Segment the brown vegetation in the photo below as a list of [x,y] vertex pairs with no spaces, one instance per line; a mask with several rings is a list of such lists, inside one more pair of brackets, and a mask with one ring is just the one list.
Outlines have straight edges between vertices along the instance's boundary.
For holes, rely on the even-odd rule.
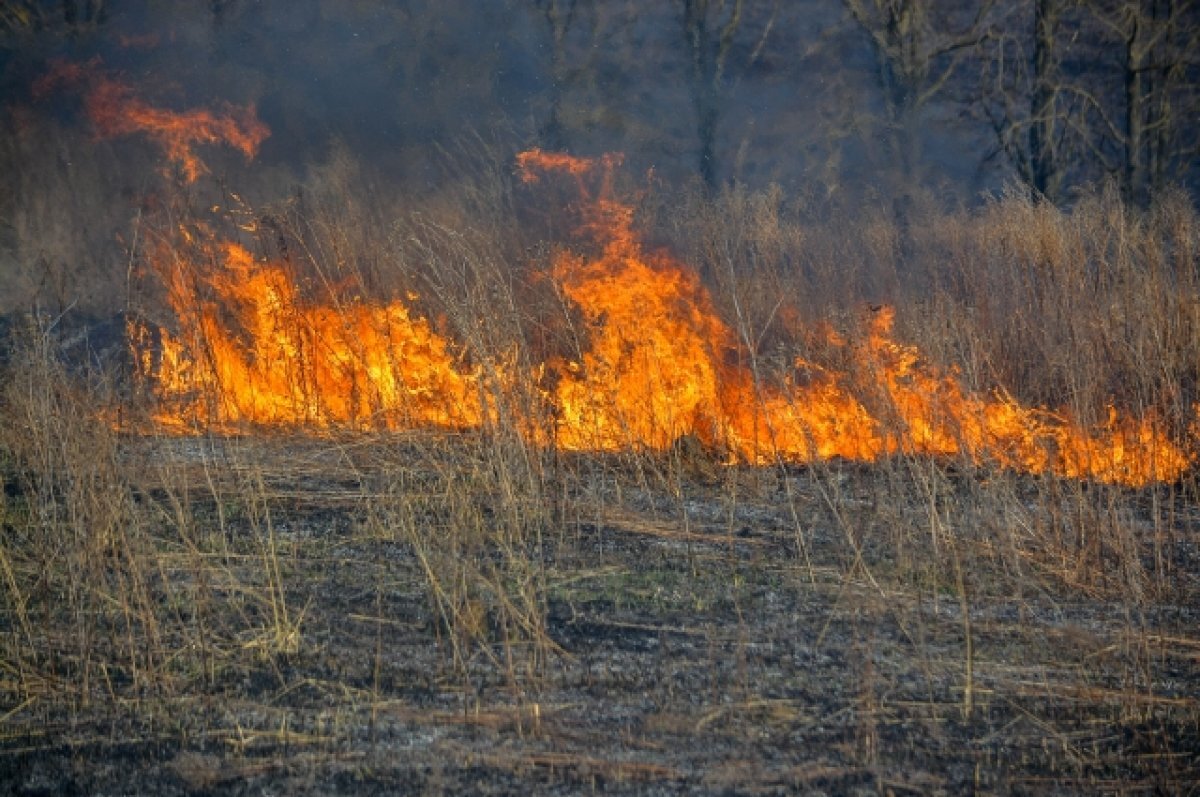
[[[524,432],[519,423],[541,399],[531,384],[494,390],[490,421],[467,432],[412,430],[382,434],[340,429],[179,437],[143,433],[152,408],[117,370],[95,372],[65,347],[62,318],[19,323],[4,373],[0,439],[0,705],[0,784],[10,791],[67,790],[237,791],[255,783],[324,791],[398,790],[828,791],[1177,792],[1196,782],[1200,517],[1194,475],[1134,489],[903,452],[866,466],[838,459],[748,467],[690,437],[663,449],[571,454]],[[915,214],[903,235],[891,212],[825,220],[777,192],[643,197],[643,226],[698,271],[757,378],[772,379],[795,358],[834,357],[820,323],[851,340],[867,335],[871,301],[894,305],[901,337],[979,393],[1001,387],[1022,400],[1100,423],[1109,405],[1161,418],[1174,441],[1194,455],[1200,332],[1200,220],[1185,200],[1168,197],[1144,214],[1103,192],[1066,211],[1013,194],[974,212]],[[569,353],[574,315],[548,275],[565,222],[493,164],[422,214],[389,211],[350,191],[356,167],[343,157],[297,203],[267,210],[225,210],[205,223],[255,229],[241,241],[259,254],[286,258],[314,284],[389,299],[419,292],[419,310],[479,367],[513,362],[529,373],[547,350]],[[146,223],[145,238],[170,247],[183,204]],[[139,314],[171,323],[154,289],[146,290]]]

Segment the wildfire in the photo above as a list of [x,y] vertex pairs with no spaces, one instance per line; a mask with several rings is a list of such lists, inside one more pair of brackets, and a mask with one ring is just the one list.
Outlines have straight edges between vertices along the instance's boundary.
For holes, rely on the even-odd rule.
[[533,150],[518,157],[522,180],[533,181],[546,171],[561,171],[580,178],[600,168],[605,182],[598,196],[589,196],[586,184],[580,180],[586,226],[603,249],[594,260],[563,252],[557,259],[552,271],[567,297],[579,307],[588,325],[591,348],[561,373],[554,401],[557,412],[556,442],[567,449],[615,450],[643,447],[663,450],[682,435],[699,433],[710,442],[720,435],[722,356],[732,348],[732,337],[694,273],[680,268],[665,255],[647,255],[633,229],[632,207],[612,200],[607,183],[616,160],[611,157],[599,162]]
[[[664,252],[648,252],[635,231],[632,207],[615,199],[611,178],[620,158],[585,159],[534,150],[517,156],[520,177],[529,183],[564,174],[575,181],[590,255],[562,251],[552,263],[552,277],[583,320],[583,349],[573,358],[546,363],[524,378],[539,384],[553,434],[548,439],[538,418],[519,418],[516,423],[539,443],[582,451],[665,450],[687,434],[741,462],[808,461],[837,457],[867,461],[903,454],[952,457],[1024,471],[1136,485],[1177,478],[1192,460],[1151,418],[1123,415],[1113,407],[1099,428],[1085,428],[1062,414],[1024,406],[1000,390],[983,396],[968,391],[953,375],[926,362],[917,349],[894,340],[892,310],[876,311],[862,340],[853,342],[829,333],[825,344],[852,366],[840,371],[797,359],[792,377],[767,382],[744,368],[736,337],[720,316],[697,275]],[[478,369],[466,367],[456,349],[403,303],[305,301],[283,264],[256,261],[240,246],[224,243],[212,253],[209,273],[192,261],[161,266],[179,332],[158,331],[157,359],[149,329],[132,329],[139,366],[159,401],[159,424],[178,430],[233,430],[247,425],[372,428],[477,427],[490,415]]]
[[147,136],[163,149],[169,161],[178,167],[187,182],[193,182],[209,170],[193,148],[201,144],[225,144],[238,150],[249,160],[255,156],[261,144],[270,134],[269,128],[258,119],[253,105],[242,107],[228,105],[218,114],[203,108],[174,111],[155,107],[138,98],[131,88],[105,75],[97,60],[84,64],[59,62],[34,87],[35,94],[42,94],[58,85],[84,86],[84,108],[99,137],[104,138],[141,134]]
[[173,263],[166,273],[169,302],[178,320],[179,333],[159,330],[159,360],[150,356],[149,331],[138,326],[130,330],[140,372],[151,379],[160,408],[154,419],[161,425],[182,431],[203,429],[236,430],[247,425],[372,428],[469,427],[480,424],[481,408],[474,375],[461,373],[446,341],[435,333],[424,319],[414,318],[401,302],[372,306],[357,300],[339,305],[304,303],[283,264],[258,262],[241,246],[226,242],[210,254],[217,267],[205,275],[195,262]]
[[[868,461],[903,453],[968,458],[1034,473],[1048,472],[1135,485],[1179,477],[1191,461],[1150,418],[1127,418],[1111,408],[1106,424],[1089,431],[1057,414],[1022,406],[1006,395],[979,396],[968,393],[954,378],[925,363],[918,350],[893,340],[893,311],[887,307],[876,313],[864,342],[854,347],[835,335],[827,343],[849,350],[843,360],[856,363],[853,374],[838,374],[798,360],[796,370],[814,375],[803,384],[757,385],[750,373],[729,364],[737,361],[734,335],[716,314],[711,300],[694,273],[665,254],[647,254],[633,229],[631,208],[611,198],[612,159],[590,160],[530,151],[517,159],[525,181],[556,170],[577,177],[583,194],[584,228],[602,248],[592,260],[564,252],[556,261],[553,274],[586,318],[592,347],[564,375],[558,387],[559,443],[569,448],[614,449],[642,446],[662,450],[683,434],[693,434],[712,445],[732,450],[744,461],[765,462],[777,457],[801,462],[838,457]],[[589,195],[583,176],[599,171],[599,194]]]

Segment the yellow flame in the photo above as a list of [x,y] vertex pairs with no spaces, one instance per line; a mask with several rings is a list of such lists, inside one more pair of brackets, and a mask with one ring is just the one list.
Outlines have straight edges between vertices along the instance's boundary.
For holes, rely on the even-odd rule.
[[[763,463],[779,458],[797,463],[839,457],[867,462],[901,454],[954,457],[1017,470],[1135,485],[1175,479],[1191,466],[1191,459],[1152,416],[1132,417],[1110,406],[1105,423],[1090,429],[1046,409],[1023,406],[1006,393],[972,394],[953,374],[927,363],[916,348],[894,340],[892,309],[877,310],[862,341],[852,342],[830,332],[823,342],[849,365],[843,372],[797,359],[792,377],[770,385],[757,381],[740,363],[737,342],[695,273],[664,253],[648,253],[634,230],[632,207],[615,199],[611,184],[618,156],[589,159],[533,150],[517,157],[521,178],[530,183],[558,173],[575,179],[594,256],[562,252],[553,261],[552,276],[583,319],[585,347],[574,360],[541,363],[524,379],[542,385],[553,419],[553,443],[568,450],[663,450],[690,434],[744,462]],[[159,331],[157,360],[148,330],[130,330],[137,363],[159,400],[157,421],[168,430],[237,429],[246,425],[368,428],[479,427],[489,415],[478,371],[464,367],[456,349],[402,303],[305,303],[283,264],[256,261],[240,245],[224,244],[213,255],[219,268],[207,275],[193,262],[163,269],[179,332]],[[518,417],[516,426],[539,443],[548,442],[535,419]]]
[[[230,243],[218,247],[216,272],[202,279],[193,264],[181,263],[168,274],[168,299],[180,324],[178,334],[160,331],[160,357],[156,364],[143,353],[138,360],[143,374],[149,377],[161,407],[155,419],[169,427],[235,429],[244,425],[373,428],[397,429],[423,425],[458,428],[476,426],[483,416],[474,374],[461,372],[447,342],[399,302],[371,306],[358,300],[340,305],[311,305],[303,302],[283,265],[256,262],[244,248]],[[145,335],[136,336],[135,348],[145,345]]]

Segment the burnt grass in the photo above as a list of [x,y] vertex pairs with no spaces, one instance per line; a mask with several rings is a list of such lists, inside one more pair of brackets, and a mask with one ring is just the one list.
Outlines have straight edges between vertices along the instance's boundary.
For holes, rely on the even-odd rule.
[[[17,662],[10,643],[0,678],[0,792],[11,794],[595,793],[628,794],[1183,794],[1200,792],[1200,512],[1189,489],[1179,485],[1133,490],[992,472],[916,458],[869,465],[834,462],[811,467],[728,467],[686,456],[574,457],[541,462],[528,535],[504,553],[522,567],[453,571],[465,598],[456,614],[437,602],[413,537],[395,531],[400,516],[427,528],[432,551],[462,517],[445,492],[456,443],[409,440],[354,444],[306,440],[130,440],[121,442],[124,461],[140,478],[134,508],[156,523],[160,552],[179,553],[165,507],[211,536],[189,566],[156,566],[152,591],[165,618],[152,644],[165,651],[155,678],[124,671],[117,654],[83,693],[58,628],[39,629],[44,648]],[[533,631],[505,616],[499,592],[533,572],[537,598]],[[462,498],[478,518],[499,524],[508,504],[481,479],[477,494]],[[5,535],[20,537],[20,507],[30,497],[18,473],[7,478]],[[273,583],[296,634],[271,641]],[[487,542],[450,549],[449,556],[501,557]],[[473,572],[502,573],[486,591],[468,584]],[[4,609],[0,634],[18,636],[12,601]],[[97,662],[118,642],[96,634]]]

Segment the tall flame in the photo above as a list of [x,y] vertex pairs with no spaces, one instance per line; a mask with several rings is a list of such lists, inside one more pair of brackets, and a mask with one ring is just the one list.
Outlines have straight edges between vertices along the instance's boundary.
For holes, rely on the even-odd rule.
[[[1025,407],[1001,392],[986,396],[971,395],[954,378],[923,362],[919,350],[893,340],[891,308],[877,312],[865,341],[842,358],[857,364],[853,374],[838,374],[798,360],[797,371],[812,375],[801,384],[759,384],[746,369],[737,367],[736,337],[720,318],[696,275],[666,254],[646,252],[633,228],[632,207],[614,200],[610,179],[616,158],[587,159],[532,150],[517,156],[522,178],[529,182],[554,171],[574,177],[583,200],[584,230],[601,247],[593,259],[563,252],[556,260],[553,274],[586,319],[592,347],[568,367],[556,391],[559,443],[568,448],[617,449],[635,446],[664,449],[685,433],[733,451],[744,461],[763,462],[778,456],[794,462],[839,457],[868,461],[901,453],[965,457],[1016,469],[1137,485],[1176,478],[1191,465],[1189,456],[1150,418],[1128,418],[1110,407],[1107,422],[1090,431],[1056,413]],[[849,343],[833,335],[828,343],[848,349]],[[596,177],[600,190],[590,193],[587,177]]]
[[[554,262],[553,275],[567,296],[580,308],[588,326],[591,348],[562,372],[554,398],[558,419],[556,434],[558,444],[569,449],[616,450],[641,447],[663,450],[682,435],[698,433],[711,442],[719,435],[722,357],[732,346],[732,337],[694,273],[678,267],[667,255],[647,255],[634,231],[632,208],[612,199],[608,179],[618,160],[611,156],[598,162],[534,149],[517,156],[522,178],[530,182],[546,171],[561,171],[579,178],[579,189],[584,198],[585,227],[602,247],[594,260],[563,252]],[[604,183],[599,196],[590,196],[584,178],[598,168],[603,169]]]
[[[585,342],[573,358],[545,364],[526,377],[537,382],[549,371],[555,377],[542,393],[553,417],[553,444],[569,450],[665,450],[687,434],[744,462],[807,461],[840,457],[867,462],[900,454],[952,457],[1029,472],[1136,485],[1177,478],[1192,465],[1189,455],[1150,417],[1133,417],[1110,407],[1105,423],[1089,429],[1059,413],[1022,405],[1003,391],[975,395],[950,373],[927,363],[916,348],[895,341],[891,308],[876,311],[862,340],[851,341],[828,332],[825,342],[848,367],[837,370],[797,358],[792,375],[769,382],[740,363],[747,358],[696,274],[664,252],[648,252],[635,231],[632,207],[613,198],[612,179],[619,157],[588,159],[534,150],[518,155],[519,174],[528,183],[561,174],[575,180],[590,256],[564,250],[554,258],[551,275],[583,320]],[[284,264],[257,262],[240,245],[223,244],[211,256],[218,267],[205,274],[196,262],[162,266],[179,332],[159,331],[157,359],[148,329],[134,328],[132,343],[159,402],[158,423],[175,430],[236,429],[246,425],[372,428],[477,427],[489,416],[478,371],[464,366],[456,349],[402,303],[304,301]],[[536,419],[519,418],[521,430],[541,429]],[[530,431],[537,443],[550,443],[541,432]]]

